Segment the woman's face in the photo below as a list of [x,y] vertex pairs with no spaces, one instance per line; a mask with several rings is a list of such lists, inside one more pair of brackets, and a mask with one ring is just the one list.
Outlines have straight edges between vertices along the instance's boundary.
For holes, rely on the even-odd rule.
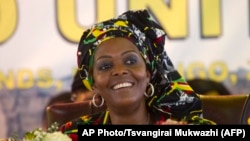
[[102,42],[97,48],[94,58],[93,75],[94,81],[93,88],[96,93],[101,95],[105,100],[107,105],[115,107],[122,106],[126,106],[137,103],[141,103],[144,99],[144,94],[146,87],[149,82],[150,78],[150,73],[146,69],[146,65],[137,47],[130,41],[124,38],[115,38]]

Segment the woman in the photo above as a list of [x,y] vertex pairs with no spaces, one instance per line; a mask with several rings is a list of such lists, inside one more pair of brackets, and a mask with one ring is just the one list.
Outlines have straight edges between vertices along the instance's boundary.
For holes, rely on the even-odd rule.
[[155,22],[151,18],[146,10],[139,10],[137,11],[128,11],[116,18],[112,19],[96,24],[91,28],[84,32],[79,44],[77,53],[79,70],[83,81],[86,87],[93,91],[94,95],[93,100],[98,94],[101,98],[102,104],[98,105],[93,101],[95,106],[101,106],[105,102],[108,110],[94,115],[85,115],[79,118],[64,124],[61,128],[62,132],[73,135],[77,130],[77,124],[89,124],[93,125],[100,124],[216,124],[209,120],[202,118],[201,102],[198,96],[187,83],[179,74],[174,67],[170,59],[167,55],[164,49],[165,37],[166,35],[163,29]]

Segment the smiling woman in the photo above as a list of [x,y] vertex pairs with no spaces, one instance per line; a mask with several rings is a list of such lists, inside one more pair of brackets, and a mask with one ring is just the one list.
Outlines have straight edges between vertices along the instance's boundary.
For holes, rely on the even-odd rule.
[[[110,112],[116,111],[119,112],[120,108],[128,110],[126,113],[126,116],[133,115],[137,118],[136,114],[140,115],[147,114],[146,109],[140,110],[135,114],[133,109],[125,108],[133,104],[137,104],[136,107],[145,106],[144,97],[144,92],[150,79],[150,73],[146,69],[146,65],[143,59],[140,55],[138,48],[130,41],[124,38],[114,38],[106,41],[100,44],[96,50],[94,59],[93,74],[93,78],[95,82],[93,86],[94,93],[100,94],[105,100],[109,108]],[[119,117],[114,117],[114,119],[124,119],[123,123],[143,123],[143,120],[135,121],[131,121],[128,119],[121,118],[125,115],[115,114],[113,115]],[[112,124],[119,123],[118,121],[112,119]]]
[[205,124],[214,125],[215,123],[207,119],[202,118],[202,111],[200,97],[195,93],[184,79],[176,70],[173,65],[164,48],[166,32],[155,22],[151,18],[146,10],[139,10],[137,11],[128,11],[117,17],[94,25],[83,33],[78,48],[77,56],[80,76],[85,86],[94,93],[93,101],[95,106],[103,106],[95,103],[95,97],[99,96],[102,100],[101,104],[105,103],[107,107],[105,111],[92,115],[84,115],[65,124],[61,127],[61,131],[67,134],[73,138],[77,138],[77,124],[83,125],[114,124],[118,125],[125,124],[141,125],[142,124],[153,124],[157,125],[168,124]]

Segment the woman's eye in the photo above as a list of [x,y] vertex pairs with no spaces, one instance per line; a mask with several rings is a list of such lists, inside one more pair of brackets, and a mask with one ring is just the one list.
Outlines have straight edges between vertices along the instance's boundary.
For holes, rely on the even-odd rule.
[[131,65],[136,63],[137,61],[138,60],[134,58],[130,58],[126,60],[125,63]]
[[100,70],[106,70],[112,67],[112,64],[106,63],[101,64],[98,68]]

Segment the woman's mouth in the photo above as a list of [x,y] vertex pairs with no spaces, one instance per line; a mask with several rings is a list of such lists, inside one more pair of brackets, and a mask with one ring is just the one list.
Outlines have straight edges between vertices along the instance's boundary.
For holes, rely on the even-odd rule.
[[122,88],[131,87],[132,85],[132,83],[126,82],[125,83],[121,83],[114,86],[113,89],[116,90]]

